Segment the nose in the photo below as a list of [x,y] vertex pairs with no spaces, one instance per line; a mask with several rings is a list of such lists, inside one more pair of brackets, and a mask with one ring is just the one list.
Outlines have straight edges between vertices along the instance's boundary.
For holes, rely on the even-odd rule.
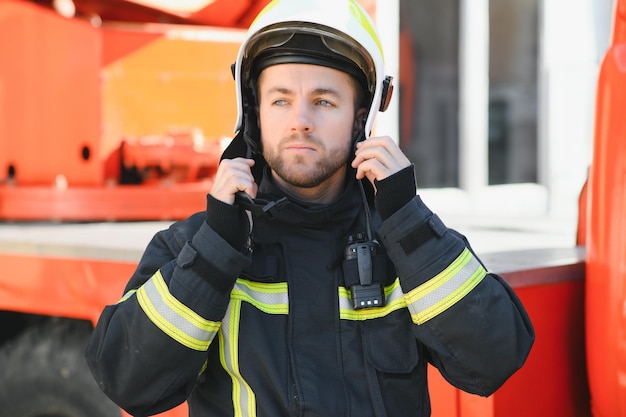
[[307,102],[299,101],[293,103],[291,112],[290,117],[290,130],[293,132],[310,132],[313,127],[311,110]]

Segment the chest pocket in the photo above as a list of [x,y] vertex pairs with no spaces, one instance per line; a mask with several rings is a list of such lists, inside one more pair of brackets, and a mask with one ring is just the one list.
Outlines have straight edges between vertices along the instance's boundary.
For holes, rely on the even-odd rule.
[[409,316],[405,309],[391,314],[397,317],[366,320],[363,324],[363,343],[367,361],[380,372],[395,374],[403,374],[412,372],[419,361],[418,344],[412,332],[410,318],[400,320],[396,315]]

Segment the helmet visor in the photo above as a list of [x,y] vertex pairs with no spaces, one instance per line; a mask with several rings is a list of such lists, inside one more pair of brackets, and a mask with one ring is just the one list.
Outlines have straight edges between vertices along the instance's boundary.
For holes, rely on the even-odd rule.
[[[352,74],[372,94],[375,88],[375,65],[369,54],[360,44],[344,34],[340,34],[329,28],[318,26],[310,26],[298,22],[292,26],[278,25],[269,27],[253,36],[249,41],[243,57],[242,68],[243,81],[248,83],[257,77],[261,70],[268,66],[283,63],[308,63],[328,66]],[[308,38],[308,42],[304,43],[299,38]],[[309,42],[312,38],[316,42]]]

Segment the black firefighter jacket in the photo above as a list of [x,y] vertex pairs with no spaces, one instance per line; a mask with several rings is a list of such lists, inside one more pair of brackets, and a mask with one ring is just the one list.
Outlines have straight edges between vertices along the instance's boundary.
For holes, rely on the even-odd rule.
[[[255,217],[253,231],[254,248],[248,255],[230,246],[205,221],[206,213],[199,213],[156,234],[147,248],[119,303],[105,307],[85,354],[93,374],[105,394],[132,415],[145,416],[161,412],[188,400],[190,416],[205,417],[398,417],[431,415],[426,376],[427,363],[433,364],[452,385],[471,393],[488,396],[524,363],[535,337],[531,323],[518,298],[501,278],[486,271],[461,235],[447,227],[416,197],[382,223],[374,212],[376,236],[381,246],[375,257],[375,280],[384,283],[385,306],[354,310],[342,265],[348,236],[366,232],[365,209],[355,182],[335,204],[306,207],[289,202],[275,218]],[[263,181],[258,196],[274,200],[280,196],[269,181]]]

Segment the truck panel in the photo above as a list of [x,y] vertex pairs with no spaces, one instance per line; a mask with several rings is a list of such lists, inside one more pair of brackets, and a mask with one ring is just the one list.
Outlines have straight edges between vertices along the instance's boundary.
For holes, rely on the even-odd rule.
[[66,19],[49,9],[27,1],[7,0],[0,3],[0,37],[13,40],[0,45],[0,219],[15,221],[30,220],[79,221],[177,219],[201,209],[219,161],[223,140],[232,137],[236,112],[235,97],[230,65],[235,59],[244,31],[235,29],[149,23],[95,23],[85,18]]
[[597,90],[596,120],[593,155],[588,184],[587,248],[588,252],[586,291],[586,306],[587,356],[592,409],[596,417],[611,417],[626,416],[626,206],[626,75],[626,1],[619,0],[616,5],[613,39],[601,65]]

